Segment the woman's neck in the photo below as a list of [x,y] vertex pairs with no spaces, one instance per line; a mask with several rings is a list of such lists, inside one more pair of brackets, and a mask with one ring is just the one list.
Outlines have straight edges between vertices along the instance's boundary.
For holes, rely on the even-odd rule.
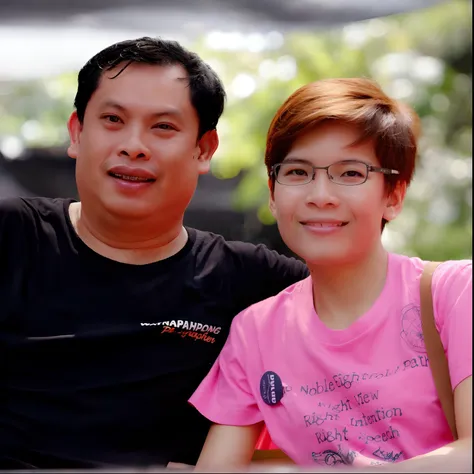
[[315,309],[321,321],[331,329],[344,329],[348,327],[360,317],[369,310],[384,288],[387,274],[388,262],[388,254],[381,243],[367,258],[346,264],[327,266],[313,266],[308,264],[311,272],[313,289],[313,301]]

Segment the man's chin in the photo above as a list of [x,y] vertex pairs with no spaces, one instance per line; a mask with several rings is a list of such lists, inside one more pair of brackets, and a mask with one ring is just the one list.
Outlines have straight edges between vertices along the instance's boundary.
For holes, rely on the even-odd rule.
[[157,215],[157,210],[156,206],[151,206],[149,200],[132,199],[128,198],[122,199],[104,202],[104,207],[108,214],[117,219],[130,220],[143,220]]

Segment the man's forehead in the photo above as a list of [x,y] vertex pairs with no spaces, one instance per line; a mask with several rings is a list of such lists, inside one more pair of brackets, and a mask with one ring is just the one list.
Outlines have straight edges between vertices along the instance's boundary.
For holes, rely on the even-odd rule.
[[159,97],[167,100],[172,105],[182,107],[184,102],[190,102],[189,82],[185,70],[181,65],[153,65],[133,63],[129,65],[125,64],[103,72],[94,94],[96,103],[110,105],[111,102],[125,105],[128,99],[136,100],[141,97],[146,101]]
[[99,86],[101,82],[105,83],[114,84],[135,80],[139,78],[146,79],[151,81],[166,82],[187,85],[189,77],[187,72],[183,66],[179,64],[153,64],[130,62],[124,62],[112,68],[104,70],[100,77]]

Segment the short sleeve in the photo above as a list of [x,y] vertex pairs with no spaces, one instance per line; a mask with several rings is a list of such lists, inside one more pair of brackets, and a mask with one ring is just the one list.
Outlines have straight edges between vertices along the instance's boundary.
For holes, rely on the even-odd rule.
[[453,391],[460,382],[472,375],[472,261],[465,260],[446,262],[440,265],[433,275],[433,298],[436,317],[443,345],[445,349],[448,361]]
[[27,240],[32,233],[27,231],[29,228],[27,224],[30,217],[27,207],[20,198],[2,198],[0,201],[0,299],[2,306],[0,313],[0,322],[5,318],[21,303],[22,283],[24,276],[25,268],[30,260]]
[[236,270],[233,276],[233,287],[232,296],[238,309],[236,313],[258,302],[278,294],[288,287],[308,277],[309,271],[306,265],[301,261],[292,257],[288,257],[268,248],[262,244],[256,245],[240,242],[227,244],[233,248],[236,261]]
[[242,317],[246,310],[234,319],[231,327],[229,336],[218,358],[205,378],[189,400],[190,404],[194,406],[203,416],[217,424],[240,426],[252,425],[263,420],[250,386],[245,366],[245,359],[251,358],[251,345],[245,335],[247,330],[242,323]]

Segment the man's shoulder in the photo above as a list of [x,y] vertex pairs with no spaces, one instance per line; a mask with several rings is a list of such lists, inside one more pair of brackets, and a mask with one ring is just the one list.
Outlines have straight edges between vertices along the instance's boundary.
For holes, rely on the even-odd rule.
[[236,314],[246,307],[276,294],[294,283],[307,277],[309,273],[305,264],[295,258],[286,256],[268,248],[266,245],[226,240],[223,236],[203,231],[195,231],[194,247],[194,254],[196,262],[196,268],[207,274],[212,274],[227,283]]
[[13,216],[20,216],[28,213],[28,209],[27,202],[30,198],[15,197],[9,197],[7,198],[0,198],[0,219],[4,219]]
[[195,247],[197,251],[207,255],[214,252],[220,255],[223,259],[227,258],[233,260],[236,265],[257,264],[266,264],[272,266],[278,263],[282,263],[302,269],[307,267],[303,263],[295,258],[284,255],[270,248],[266,244],[232,240],[228,240],[220,234],[194,229],[188,229],[195,234]]
[[0,198],[0,218],[13,218],[18,217],[23,219],[34,218],[35,215],[43,215],[60,214],[64,212],[64,207],[66,203],[74,200],[69,200],[61,198],[33,197],[17,197]]
[[65,228],[65,214],[69,203],[74,201],[71,199],[36,197],[12,197],[8,198],[0,199],[0,233],[5,246],[7,241],[12,243],[15,239],[20,239],[24,241],[35,239],[41,234],[51,235],[52,229]]
[[259,244],[255,244],[248,242],[232,240],[227,239],[222,235],[210,231],[206,231],[194,228],[187,228],[188,232],[192,232],[195,236],[196,244],[200,247],[211,246],[219,250],[227,251],[231,253],[241,254],[250,253],[260,246]]

